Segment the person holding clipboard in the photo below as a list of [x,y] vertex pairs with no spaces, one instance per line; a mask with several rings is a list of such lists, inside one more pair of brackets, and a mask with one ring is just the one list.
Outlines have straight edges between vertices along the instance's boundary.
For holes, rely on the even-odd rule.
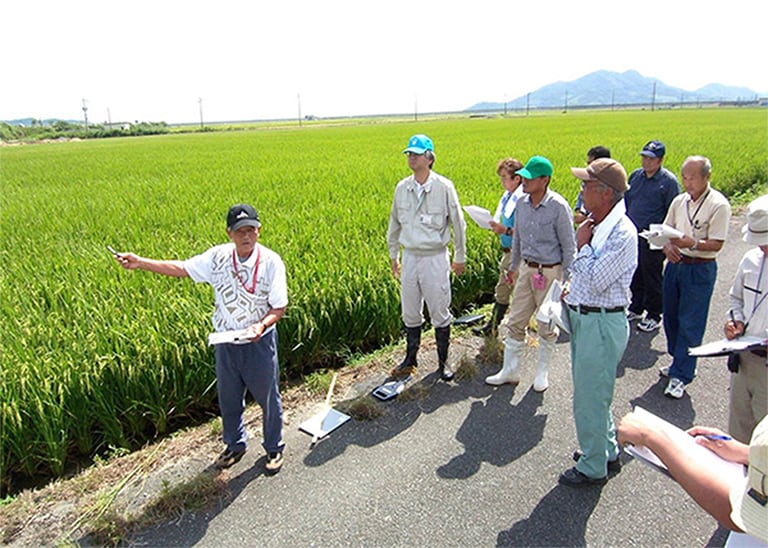
[[[747,222],[743,229],[743,241],[756,246],[744,254],[729,293],[730,298],[729,319],[724,326],[725,336],[730,340],[746,335],[768,340],[768,268],[765,263],[768,253],[768,195],[763,195],[750,203],[747,212]],[[738,440],[745,443],[749,440],[756,425],[768,412],[768,364],[765,346],[729,355],[728,366],[731,371],[729,413],[729,432]]]

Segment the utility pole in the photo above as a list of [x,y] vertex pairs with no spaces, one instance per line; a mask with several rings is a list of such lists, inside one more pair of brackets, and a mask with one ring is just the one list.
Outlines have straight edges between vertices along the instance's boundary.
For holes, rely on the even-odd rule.
[[203,100],[202,98],[198,98],[199,107],[200,125],[200,129],[202,130],[204,129],[203,116],[203,110],[202,106]]
[[299,127],[302,127],[302,121],[301,104],[300,93],[297,93],[298,113],[298,121]]
[[655,109],[656,89],[656,82],[654,82],[653,87],[653,93],[652,97],[651,110],[654,111]]
[[414,120],[418,122],[418,95],[414,93]]
[[88,130],[88,122],[87,111],[88,109],[86,99],[82,99],[82,109],[84,113],[84,117],[85,131],[87,134]]
[[530,115],[529,114],[530,106],[530,93],[527,93],[526,98],[526,116]]
[[611,111],[614,111],[615,105],[615,90],[612,90],[611,109]]
[[564,107],[563,112],[566,113],[567,113],[568,100],[568,91],[567,89],[565,90]]

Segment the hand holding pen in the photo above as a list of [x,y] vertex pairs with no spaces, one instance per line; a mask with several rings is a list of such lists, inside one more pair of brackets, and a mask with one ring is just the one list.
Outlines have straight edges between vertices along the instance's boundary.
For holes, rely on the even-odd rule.
[[695,437],[696,443],[709,449],[725,460],[746,464],[748,455],[748,446],[734,439],[722,431],[716,428],[696,426],[687,431],[688,434]]
[[724,332],[727,339],[730,340],[734,339],[744,334],[744,330],[745,326],[743,322],[736,320],[734,316],[733,310],[729,310],[730,320],[725,324],[724,328]]

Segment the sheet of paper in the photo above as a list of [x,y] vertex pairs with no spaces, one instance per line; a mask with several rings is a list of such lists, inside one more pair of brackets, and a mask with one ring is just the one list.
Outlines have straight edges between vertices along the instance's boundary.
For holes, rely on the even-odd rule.
[[639,233],[640,236],[648,240],[651,249],[661,249],[665,245],[673,238],[679,238],[683,236],[682,232],[670,226],[662,224],[650,224],[649,229]]
[[299,429],[310,435],[315,436],[320,439],[348,421],[351,417],[332,408],[326,408],[325,410],[308,419],[299,425]]
[[491,213],[486,209],[473,205],[463,206],[463,208],[470,216],[476,223],[480,228],[487,229],[491,229],[490,222],[492,219]]
[[[694,460],[702,466],[710,468],[718,474],[725,477],[730,483],[742,480],[745,475],[745,469],[743,465],[725,460],[713,452],[695,442],[695,438],[676,426],[648,411],[636,405],[634,412],[637,419],[649,425],[660,429],[667,434],[672,441],[677,445],[679,450],[685,453],[689,459]],[[669,475],[667,468],[661,460],[650,450],[643,446],[637,446],[625,445],[624,450],[629,454]]]
[[235,330],[210,333],[208,337],[208,344],[213,345],[229,343],[241,343],[248,342],[247,329],[243,329],[241,330]]
[[561,301],[562,289],[562,285],[560,281],[555,279],[550,286],[541,305],[536,313],[536,320],[547,323],[551,326],[553,323],[566,333],[570,333],[570,327],[567,312],[565,309],[565,304]]
[[732,353],[759,347],[765,345],[767,340],[758,337],[750,336],[742,336],[732,340],[724,339],[689,348],[689,355],[696,356],[723,356]]

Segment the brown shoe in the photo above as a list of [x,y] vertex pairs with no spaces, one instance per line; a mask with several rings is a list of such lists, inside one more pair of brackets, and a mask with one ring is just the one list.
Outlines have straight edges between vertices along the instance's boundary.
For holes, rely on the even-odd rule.
[[284,457],[282,451],[272,453],[268,453],[266,462],[265,464],[265,468],[268,472],[273,474],[278,472],[283,465]]
[[417,364],[407,364],[404,362],[390,370],[389,375],[393,378],[398,379],[403,378],[414,375],[417,369]]
[[243,456],[246,452],[246,448],[238,451],[233,451],[227,448],[219,455],[214,463],[215,468],[220,469],[224,469],[228,468],[232,466],[242,459]]

